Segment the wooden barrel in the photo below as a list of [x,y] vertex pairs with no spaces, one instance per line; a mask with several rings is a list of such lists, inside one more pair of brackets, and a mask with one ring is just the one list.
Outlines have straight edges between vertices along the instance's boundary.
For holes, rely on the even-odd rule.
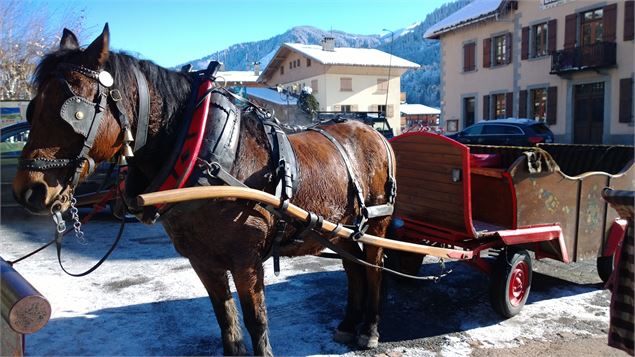
[[49,319],[51,314],[51,306],[47,299],[40,293],[10,265],[0,257],[0,300],[1,304],[0,308],[1,316],[14,331],[23,334],[33,333],[45,326]]

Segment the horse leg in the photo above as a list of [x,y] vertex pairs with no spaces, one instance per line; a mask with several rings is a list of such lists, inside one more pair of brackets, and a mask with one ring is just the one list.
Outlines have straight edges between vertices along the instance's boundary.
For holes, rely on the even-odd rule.
[[264,274],[262,264],[255,264],[255,266],[238,271],[232,271],[232,273],[241,304],[245,325],[251,336],[254,355],[263,356],[273,356],[268,334],[268,323],[264,292]]
[[[357,325],[363,320],[363,308],[366,285],[364,277],[364,268],[358,264],[343,258],[342,262],[347,276],[348,290],[347,303],[344,318],[338,326],[333,337],[336,342],[343,343],[349,343],[353,341],[356,335],[356,331]],[[339,246],[347,252],[359,257],[362,257],[362,252],[357,244],[351,241],[340,241]]]
[[243,341],[241,327],[239,322],[237,309],[231,293],[228,280],[227,271],[223,270],[210,270],[191,262],[194,269],[208,292],[221,332],[224,354],[227,355],[237,355],[241,356],[246,354],[246,348]]
[[[359,331],[359,335],[357,341],[358,346],[365,348],[374,348],[378,347],[379,335],[378,329],[380,317],[379,311],[381,302],[381,287],[382,277],[381,270],[376,268],[366,267],[366,277],[367,287],[365,299],[365,310],[363,315],[364,319]],[[364,249],[366,257],[366,261],[374,265],[380,266],[382,259],[382,248],[366,245]]]

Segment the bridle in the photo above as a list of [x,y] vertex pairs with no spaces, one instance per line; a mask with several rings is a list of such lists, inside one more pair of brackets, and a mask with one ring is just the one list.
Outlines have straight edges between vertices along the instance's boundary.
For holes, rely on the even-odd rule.
[[[64,84],[64,88],[69,97],[65,100],[60,109],[60,117],[71,126],[75,133],[83,136],[84,140],[82,148],[78,155],[73,158],[50,158],[19,159],[18,168],[22,170],[37,171],[66,168],[75,168],[64,183],[65,187],[69,185],[74,188],[78,183],[85,164],[88,163],[88,175],[95,170],[95,162],[88,153],[93,146],[100,125],[109,102],[115,105],[113,113],[119,122],[124,138],[124,144],[119,154],[120,158],[134,156],[129,144],[134,140],[130,132],[130,122],[126,115],[121,102],[122,98],[120,91],[114,85],[114,80],[111,74],[105,70],[95,71],[79,65],[68,63],[60,63],[57,68],[57,76]],[[139,150],[145,143],[147,132],[149,105],[149,92],[147,82],[144,76],[136,67],[132,66],[137,82],[139,97],[137,139],[135,151]],[[93,102],[75,93],[66,79],[62,74],[65,70],[78,73],[96,82],[98,88]],[[27,117],[31,111],[27,110]]]

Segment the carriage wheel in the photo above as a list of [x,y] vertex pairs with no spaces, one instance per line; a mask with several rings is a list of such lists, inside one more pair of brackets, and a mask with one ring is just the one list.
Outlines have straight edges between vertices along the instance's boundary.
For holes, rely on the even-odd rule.
[[490,298],[492,306],[499,314],[506,318],[512,317],[520,312],[524,306],[530,291],[532,275],[532,261],[529,253],[525,250],[519,250],[515,251],[510,250],[506,251],[502,251],[495,264],[490,279]]
[[615,267],[615,253],[609,256],[602,256],[598,257],[596,263],[598,274],[601,280],[605,283],[607,283],[609,279],[612,274]]

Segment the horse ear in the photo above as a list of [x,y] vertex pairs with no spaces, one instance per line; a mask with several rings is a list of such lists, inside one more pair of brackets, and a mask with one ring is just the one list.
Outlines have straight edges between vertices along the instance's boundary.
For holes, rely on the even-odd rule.
[[88,56],[90,63],[90,65],[97,69],[102,67],[105,63],[108,58],[109,54],[109,28],[107,22],[102,32],[88,47],[85,52]]
[[66,28],[63,29],[63,34],[60,41],[60,49],[67,50],[75,50],[79,48],[79,44],[77,38],[74,33],[69,30]]

